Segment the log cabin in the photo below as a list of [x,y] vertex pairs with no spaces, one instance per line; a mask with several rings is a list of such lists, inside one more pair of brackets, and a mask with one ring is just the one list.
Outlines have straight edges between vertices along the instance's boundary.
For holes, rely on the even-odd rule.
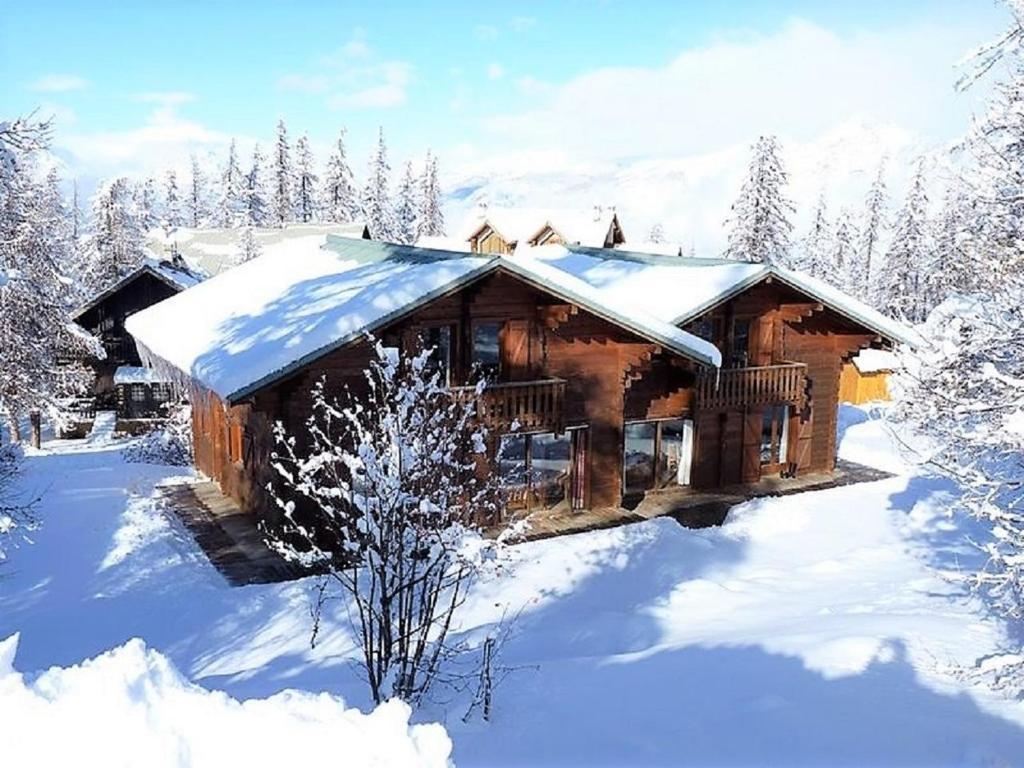
[[839,377],[843,362],[862,349],[908,341],[904,328],[818,280],[774,266],[709,259],[673,257],[561,245],[521,249],[510,255],[469,254],[371,242],[333,242],[299,259],[265,255],[133,316],[126,322],[143,359],[187,387],[193,408],[196,465],[247,513],[273,515],[265,487],[271,480],[272,423],[279,422],[299,439],[311,410],[311,387],[324,377],[330,390],[359,386],[371,354],[367,333],[400,350],[432,349],[437,368],[452,391],[470,397],[473,372],[484,372],[490,383],[477,400],[477,416],[489,426],[498,472],[513,505],[529,512],[615,509],[664,488],[683,492],[756,482],[763,477],[832,471],[835,465]]
[[198,283],[203,276],[188,268],[180,259],[157,260],[148,257],[138,267],[95,295],[73,313],[72,320],[100,341],[106,357],[89,361],[95,373],[92,409],[115,410],[121,419],[149,418],[158,415],[161,406],[172,397],[172,389],[168,382],[160,380],[142,366],[134,340],[125,330],[125,320],[130,315],[160,302]]
[[463,240],[468,243],[470,252],[510,255],[521,244],[531,246],[562,244],[604,248],[618,248],[626,242],[615,208],[595,206],[592,211],[531,209],[527,208],[502,208],[482,206],[464,226]]

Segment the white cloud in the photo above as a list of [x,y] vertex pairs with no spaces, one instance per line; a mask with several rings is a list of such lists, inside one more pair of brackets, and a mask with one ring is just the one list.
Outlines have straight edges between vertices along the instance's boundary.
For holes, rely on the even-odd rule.
[[39,77],[27,86],[30,91],[53,93],[81,90],[89,86],[89,81],[80,76],[71,74],[50,74]]
[[363,33],[358,29],[351,39],[333,53],[319,58],[309,72],[288,74],[278,78],[278,87],[290,91],[323,96],[328,107],[333,109],[350,108],[391,108],[404,104],[407,97],[407,89],[412,80],[413,67],[407,62],[383,59],[365,42]]
[[487,68],[487,78],[494,80],[499,79],[503,77],[505,73],[504,67],[499,62],[491,62]]

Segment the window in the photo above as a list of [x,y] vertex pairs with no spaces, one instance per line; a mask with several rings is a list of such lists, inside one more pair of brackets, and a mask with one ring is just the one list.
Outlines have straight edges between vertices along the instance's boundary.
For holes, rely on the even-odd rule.
[[507,435],[501,438],[498,453],[498,470],[499,482],[508,495],[509,506],[515,508],[553,508],[566,501],[569,483],[572,473],[572,429],[560,435],[546,433]]
[[732,344],[730,361],[732,367],[737,368],[747,367],[748,362],[749,337],[750,329],[750,319],[734,319],[733,326]]
[[719,318],[707,315],[690,325],[689,331],[695,335],[713,344],[717,344],[719,324]]
[[778,465],[785,464],[788,459],[788,440],[789,406],[785,405],[766,406],[763,413],[762,432],[760,450],[760,465]]
[[138,403],[143,403],[147,401],[148,397],[147,387],[143,384],[131,384],[131,401]]
[[627,423],[625,427],[623,464],[624,468],[624,495],[636,495],[655,488],[689,484],[693,435],[692,421],[684,419],[665,420]]
[[472,361],[474,369],[482,376],[489,378],[496,378],[500,368],[500,357],[499,342],[501,325],[497,323],[480,323],[473,326],[473,340]]
[[439,374],[441,384],[446,386],[451,384],[452,357],[452,330],[451,326],[426,327],[420,331],[419,338],[422,349],[433,350],[427,363],[427,373],[431,375],[435,373]]

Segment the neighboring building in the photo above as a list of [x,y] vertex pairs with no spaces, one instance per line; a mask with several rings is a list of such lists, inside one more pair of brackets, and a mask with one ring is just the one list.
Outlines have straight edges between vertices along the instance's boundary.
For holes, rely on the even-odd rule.
[[501,208],[481,206],[464,227],[464,235],[459,239],[467,243],[469,252],[491,254],[510,254],[521,244],[530,246],[551,245],[578,245],[602,248],[615,248],[625,243],[625,237],[614,208],[596,207],[590,211],[531,209],[525,208]]
[[348,241],[295,258],[272,254],[241,266],[130,318],[127,325],[149,362],[191,388],[197,466],[248,512],[273,513],[264,488],[271,479],[272,424],[280,421],[290,433],[301,434],[311,408],[311,386],[324,375],[331,390],[360,386],[371,351],[365,337],[370,331],[388,346],[412,351],[426,345],[439,350],[438,362],[452,388],[468,385],[472,370],[485,370],[494,378],[477,409],[494,436],[492,451],[502,446],[500,471],[515,503],[533,509],[611,509],[661,487],[709,489],[785,474],[831,471],[835,466],[837,408],[841,363],[863,348],[908,340],[903,327],[819,281],[785,269],[729,261],[658,256],[603,249],[548,246],[501,256],[440,251],[370,242]]
[[890,401],[889,381],[890,375],[900,368],[899,358],[890,351],[874,349],[866,349],[844,364],[840,382],[840,401],[855,404],[862,404],[875,401]]
[[[190,265],[207,275],[213,276],[238,264],[241,256],[243,228],[176,228],[169,232],[154,230],[150,233],[147,244],[153,252],[170,256],[176,252]],[[369,229],[364,222],[355,222],[346,224],[289,224],[283,227],[253,228],[254,240],[261,254],[290,251],[298,254],[324,245],[332,238],[370,239]]]
[[166,383],[155,380],[151,374],[140,374],[141,362],[133,339],[125,330],[125,320],[130,315],[160,302],[200,282],[202,276],[186,267],[182,261],[161,261],[146,259],[140,266],[95,296],[73,313],[72,319],[101,342],[106,358],[90,361],[96,374],[93,390],[94,408],[104,410],[116,410],[120,418],[139,418],[159,415],[160,408],[171,396],[171,389]]

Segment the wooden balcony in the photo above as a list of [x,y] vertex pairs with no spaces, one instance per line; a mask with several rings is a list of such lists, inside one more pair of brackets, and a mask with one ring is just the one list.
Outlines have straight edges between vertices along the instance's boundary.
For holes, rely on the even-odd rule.
[[699,378],[697,386],[697,407],[710,410],[766,405],[774,403],[802,403],[805,394],[806,384],[806,364],[787,363],[775,365],[709,371]]
[[476,414],[488,428],[501,432],[510,431],[513,423],[518,423],[518,432],[540,431],[563,432],[565,427],[564,419],[565,379],[547,379],[542,380],[519,382],[500,382],[489,384],[478,397],[474,386],[452,387],[453,393],[460,398],[476,401]]

